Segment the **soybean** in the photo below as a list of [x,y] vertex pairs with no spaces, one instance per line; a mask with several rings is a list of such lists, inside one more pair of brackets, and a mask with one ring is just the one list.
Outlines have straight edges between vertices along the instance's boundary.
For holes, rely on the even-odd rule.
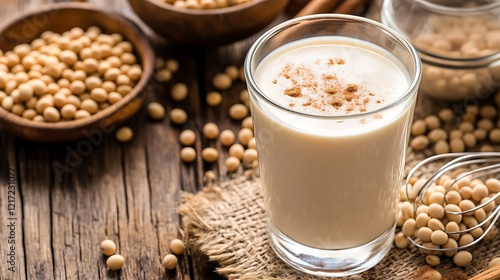
[[116,245],[112,240],[106,239],[107,240],[103,240],[100,245],[101,251],[104,255],[109,256],[115,254],[116,250]]
[[118,254],[114,254],[116,255],[109,256],[107,260],[106,261],[106,266],[111,270],[118,270],[122,268],[125,262],[125,261],[124,257]]

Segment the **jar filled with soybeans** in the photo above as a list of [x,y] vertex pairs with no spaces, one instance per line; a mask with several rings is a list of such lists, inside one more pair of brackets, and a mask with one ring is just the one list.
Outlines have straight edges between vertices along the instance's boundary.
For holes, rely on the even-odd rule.
[[500,1],[494,0],[385,0],[382,8],[381,17],[384,24],[402,33],[415,46],[422,60],[423,69],[420,91],[429,96],[442,100],[455,101],[471,99],[483,100],[500,88]]

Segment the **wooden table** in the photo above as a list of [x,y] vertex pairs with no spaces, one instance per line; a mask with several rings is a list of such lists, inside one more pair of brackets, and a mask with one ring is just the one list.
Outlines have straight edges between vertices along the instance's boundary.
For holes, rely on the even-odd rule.
[[[134,130],[134,139],[128,143],[118,143],[112,133],[93,141],[90,149],[85,150],[81,141],[56,144],[36,143],[17,138],[0,129],[0,279],[224,279],[213,271],[215,265],[199,254],[188,252],[182,256],[177,270],[168,271],[161,266],[161,258],[167,253],[170,240],[181,237],[181,220],[176,211],[181,191],[196,192],[202,185],[204,170],[217,171],[219,182],[228,178],[224,163],[228,151],[217,141],[208,141],[201,134],[201,128],[207,122],[215,122],[222,129],[240,130],[240,123],[230,120],[228,113],[229,106],[239,101],[238,94],[246,86],[240,81],[227,91],[223,91],[223,103],[215,108],[206,106],[205,95],[213,89],[211,82],[213,75],[228,65],[241,65],[252,39],[215,49],[180,49],[156,38],[153,39],[159,57],[177,59],[181,66],[171,82],[156,85],[148,100],[162,102],[168,111],[172,108],[184,108],[189,114],[189,121],[183,126],[173,125],[167,116],[163,121],[155,122],[148,119],[144,108],[126,124]],[[181,147],[177,137],[183,129],[194,129],[198,137],[195,147],[198,152],[209,145],[223,151],[216,164],[204,163],[199,154],[195,164],[182,164],[179,155]],[[27,10],[35,9],[42,3],[55,2],[50,0],[0,0],[0,24]],[[120,271],[107,271],[99,246],[101,241],[107,238],[114,240],[118,246],[118,252],[126,258],[126,266]],[[126,0],[95,0],[90,2],[105,9],[117,10],[136,20]],[[170,98],[169,91],[174,82],[185,82],[189,89],[189,99],[176,103]],[[67,164],[71,169],[57,169],[58,164]],[[9,256],[13,250],[15,257]]]

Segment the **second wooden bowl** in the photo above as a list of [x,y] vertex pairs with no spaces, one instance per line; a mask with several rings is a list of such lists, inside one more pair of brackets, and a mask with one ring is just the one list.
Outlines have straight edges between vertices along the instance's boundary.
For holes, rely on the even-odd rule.
[[179,8],[169,4],[165,3],[161,0],[128,0],[132,7],[141,20],[159,34],[171,40],[176,43],[187,45],[205,45],[214,46],[221,45],[243,39],[261,30],[271,23],[284,10],[288,3],[288,0],[253,0],[245,3],[218,9],[193,9]]

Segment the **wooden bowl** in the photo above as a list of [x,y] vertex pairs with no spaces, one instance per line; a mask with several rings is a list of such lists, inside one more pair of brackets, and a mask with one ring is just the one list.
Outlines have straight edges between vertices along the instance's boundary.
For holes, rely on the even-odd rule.
[[141,106],[147,92],[147,87],[153,74],[155,57],[154,51],[147,38],[133,22],[118,14],[101,10],[86,3],[60,3],[40,7],[37,11],[26,14],[5,25],[0,31],[0,49],[4,51],[12,50],[15,45],[29,42],[39,37],[41,33],[48,30],[59,33],[69,30],[74,27],[80,27],[85,29],[91,26],[99,26],[104,34],[119,33],[134,46],[136,57],[143,69],[143,74],[131,91],[116,103],[101,111],[89,117],[81,119],[54,123],[32,121],[18,116],[5,110],[0,105],[0,127],[20,137],[31,140],[43,142],[59,142],[83,139],[93,133],[99,133],[103,134],[110,133],[121,123],[131,117]]
[[174,42],[185,45],[197,45],[214,46],[221,45],[243,39],[261,30],[267,26],[284,10],[288,3],[288,0],[253,0],[245,3],[218,9],[189,9],[179,8],[169,4],[165,3],[161,0],[128,0],[138,17],[143,21],[157,33]]

